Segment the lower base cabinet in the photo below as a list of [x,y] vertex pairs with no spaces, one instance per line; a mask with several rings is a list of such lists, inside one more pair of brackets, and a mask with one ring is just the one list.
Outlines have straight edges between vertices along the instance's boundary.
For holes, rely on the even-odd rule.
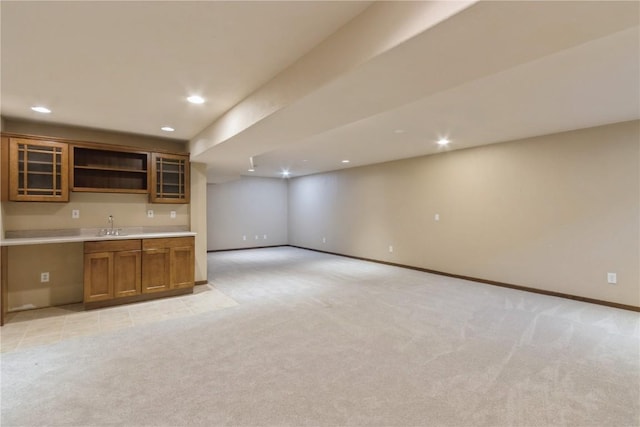
[[194,237],[180,237],[173,238],[143,239],[142,244],[143,253],[142,286],[142,293],[148,293],[166,291],[172,289],[190,287],[194,287]]
[[141,290],[141,244],[140,240],[120,240],[116,241],[84,242],[84,302],[93,302],[140,294]]
[[113,298],[113,252],[86,253],[85,248],[84,263],[84,301],[87,302],[104,300]]
[[84,251],[84,303],[87,308],[117,304],[190,292],[194,285],[194,237],[177,237],[172,238],[138,239],[89,242],[85,242]]
[[141,292],[141,250],[133,250],[131,251],[120,251],[114,253],[114,297],[118,298],[139,295]]
[[142,290],[145,293],[150,293],[166,291],[171,288],[170,281],[170,250],[165,248],[157,248],[152,249],[144,249],[143,256],[144,267],[142,275],[142,281],[143,285]]

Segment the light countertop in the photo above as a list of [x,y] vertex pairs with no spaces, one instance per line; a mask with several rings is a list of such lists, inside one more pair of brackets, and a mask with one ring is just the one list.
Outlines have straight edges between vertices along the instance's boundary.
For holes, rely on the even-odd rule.
[[13,246],[67,243],[93,241],[116,240],[182,237],[195,236],[197,233],[186,230],[186,227],[126,227],[120,229],[121,235],[103,235],[100,228],[71,229],[57,230],[32,230],[8,231],[5,233],[6,237],[0,240],[0,246]]

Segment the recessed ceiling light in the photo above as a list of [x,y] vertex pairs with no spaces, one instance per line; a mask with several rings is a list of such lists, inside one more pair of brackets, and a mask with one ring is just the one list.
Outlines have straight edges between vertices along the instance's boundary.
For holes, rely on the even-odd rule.
[[395,128],[394,133],[399,134],[407,132],[403,129],[396,129]]
[[281,173],[283,177],[288,177],[290,176],[290,172],[287,170],[283,170]]
[[192,95],[187,98],[188,102],[195,104],[202,104],[206,101],[200,96],[196,95]]
[[167,132],[171,132],[175,131],[175,129],[171,127],[167,126],[165,126],[161,128],[161,130]]
[[301,161],[305,162],[308,162],[308,159],[304,159]]
[[252,168],[251,168],[247,170],[250,172],[254,172],[256,170]]
[[443,146],[449,144],[450,141],[446,138],[440,138],[437,142],[437,144]]
[[47,114],[51,113],[51,110],[43,106],[35,106],[31,107],[32,110],[39,113]]
[[349,163],[350,163],[350,160],[345,160],[347,159],[343,160],[342,159],[342,163],[346,163],[344,164]]

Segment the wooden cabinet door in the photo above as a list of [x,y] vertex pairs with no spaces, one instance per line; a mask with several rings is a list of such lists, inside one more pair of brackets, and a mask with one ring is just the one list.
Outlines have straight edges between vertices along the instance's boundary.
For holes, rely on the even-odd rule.
[[194,286],[194,246],[187,246],[185,247],[179,247],[171,248],[171,284],[172,288],[190,287]]
[[88,253],[84,255],[84,301],[87,302],[99,301],[113,298],[114,294],[113,279],[114,265],[112,252],[98,252],[96,253]]
[[150,203],[178,203],[182,204],[189,203],[190,199],[190,164],[188,155],[179,155],[152,153],[152,164],[150,178]]
[[142,293],[148,293],[170,290],[170,249],[166,248],[154,248],[152,249],[145,249],[142,254]]
[[138,249],[131,251],[114,252],[114,295],[116,298],[137,295],[141,293],[141,253]]
[[64,143],[16,138],[10,138],[9,155],[9,199],[15,201],[64,202],[69,201],[68,170],[68,145]]

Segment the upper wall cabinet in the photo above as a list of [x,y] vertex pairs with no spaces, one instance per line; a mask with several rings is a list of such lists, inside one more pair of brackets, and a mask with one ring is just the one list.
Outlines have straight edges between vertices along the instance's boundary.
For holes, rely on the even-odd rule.
[[9,200],[18,201],[61,202],[67,202],[69,198],[68,173],[68,144],[42,140],[35,140],[19,138],[9,138]]
[[70,191],[79,192],[126,193],[147,194],[151,203],[165,203],[188,204],[190,200],[190,166],[188,154],[179,154],[150,152],[122,146],[14,134],[1,134],[0,143],[0,200],[68,202]]
[[151,182],[150,203],[189,203],[190,189],[189,180],[190,176],[189,167],[189,159],[188,155],[178,155],[154,153],[152,155]]
[[148,193],[148,167],[149,153],[136,151],[118,151],[100,148],[74,145],[72,149],[72,168],[71,181],[72,191],[97,192]]

